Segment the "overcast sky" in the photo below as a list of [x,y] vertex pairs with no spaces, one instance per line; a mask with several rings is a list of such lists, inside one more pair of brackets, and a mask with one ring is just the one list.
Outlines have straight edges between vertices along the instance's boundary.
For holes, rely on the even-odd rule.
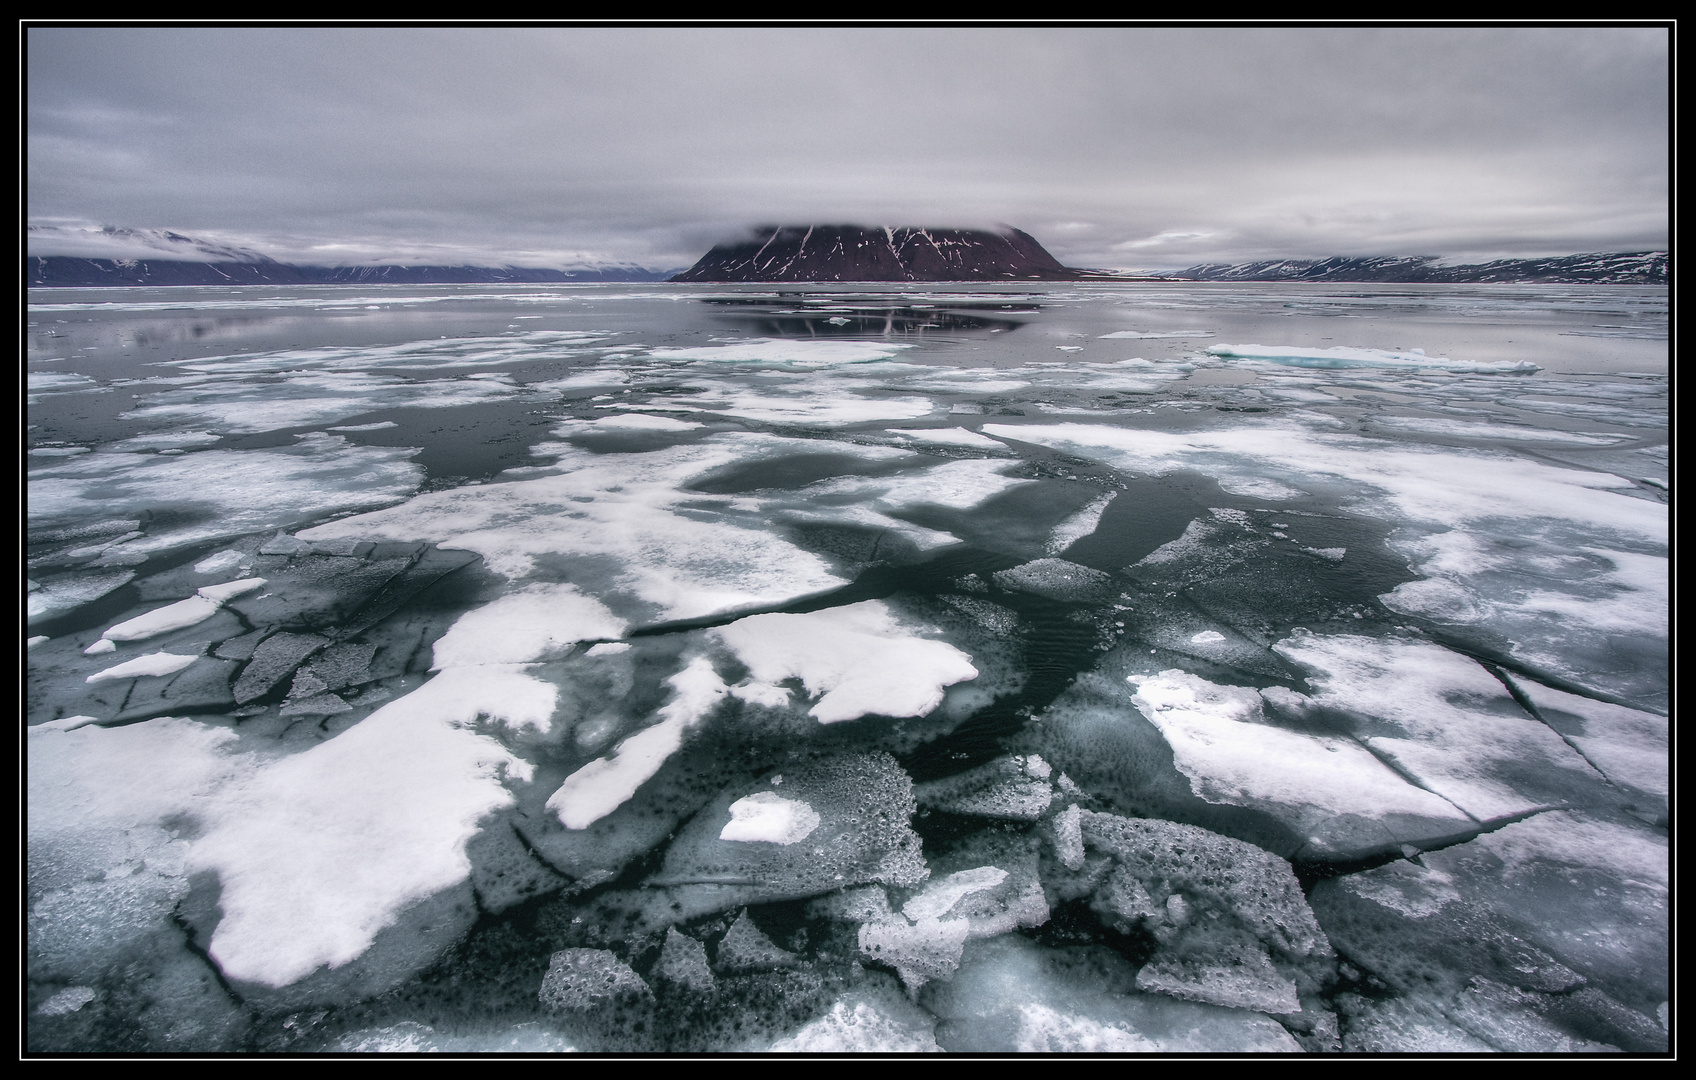
[[254,248],[289,262],[483,262],[555,267],[615,260],[659,268],[688,266],[715,242],[761,222],[1020,226],[1070,266],[1147,268],[1331,254],[1433,254],[1462,260],[1667,246],[1669,33],[1662,28],[1121,28],[1063,29],[178,29],[174,28],[27,30],[28,216],[32,223],[165,229]]

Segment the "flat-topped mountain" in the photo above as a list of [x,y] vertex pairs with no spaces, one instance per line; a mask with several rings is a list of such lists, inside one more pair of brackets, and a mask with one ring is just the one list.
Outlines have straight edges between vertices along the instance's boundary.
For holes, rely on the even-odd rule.
[[670,280],[681,282],[897,281],[1075,280],[1086,275],[1061,265],[1030,235],[1007,226],[995,231],[957,229],[866,227],[850,225],[768,226],[747,240],[717,245],[689,269]]

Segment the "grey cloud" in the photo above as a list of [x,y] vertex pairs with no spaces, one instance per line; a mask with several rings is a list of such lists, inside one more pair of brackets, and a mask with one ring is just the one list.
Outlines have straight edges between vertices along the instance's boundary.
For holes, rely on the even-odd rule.
[[[30,215],[231,236],[285,259],[330,243],[354,261],[429,253],[491,261],[605,259],[685,265],[716,237],[763,220],[1019,224],[1073,265],[1175,265],[1197,260],[1346,253],[1529,253],[1666,244],[1668,35],[1658,28],[1118,28],[1100,29],[179,29],[32,29],[27,33]],[[1183,241],[1126,247],[1170,232],[1200,234]]]

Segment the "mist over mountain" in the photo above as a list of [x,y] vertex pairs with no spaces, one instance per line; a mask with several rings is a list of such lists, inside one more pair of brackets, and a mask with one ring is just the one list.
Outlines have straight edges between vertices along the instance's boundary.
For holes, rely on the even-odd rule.
[[1027,233],[1005,226],[996,231],[937,228],[840,225],[766,226],[748,239],[716,245],[691,268],[671,280],[682,282],[790,281],[961,281],[984,280],[1075,280],[1084,273],[1063,266]]

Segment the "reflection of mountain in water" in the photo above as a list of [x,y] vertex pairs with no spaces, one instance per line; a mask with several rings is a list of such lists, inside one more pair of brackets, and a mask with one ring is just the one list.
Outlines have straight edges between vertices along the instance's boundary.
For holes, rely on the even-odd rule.
[[971,302],[916,304],[890,300],[843,304],[840,297],[808,297],[803,294],[780,294],[776,300],[766,297],[705,297],[702,302],[728,309],[716,313],[721,320],[734,322],[766,337],[856,336],[922,333],[929,330],[976,331],[1013,331],[1025,323],[1016,315],[1040,310],[1040,305],[1026,302]]

